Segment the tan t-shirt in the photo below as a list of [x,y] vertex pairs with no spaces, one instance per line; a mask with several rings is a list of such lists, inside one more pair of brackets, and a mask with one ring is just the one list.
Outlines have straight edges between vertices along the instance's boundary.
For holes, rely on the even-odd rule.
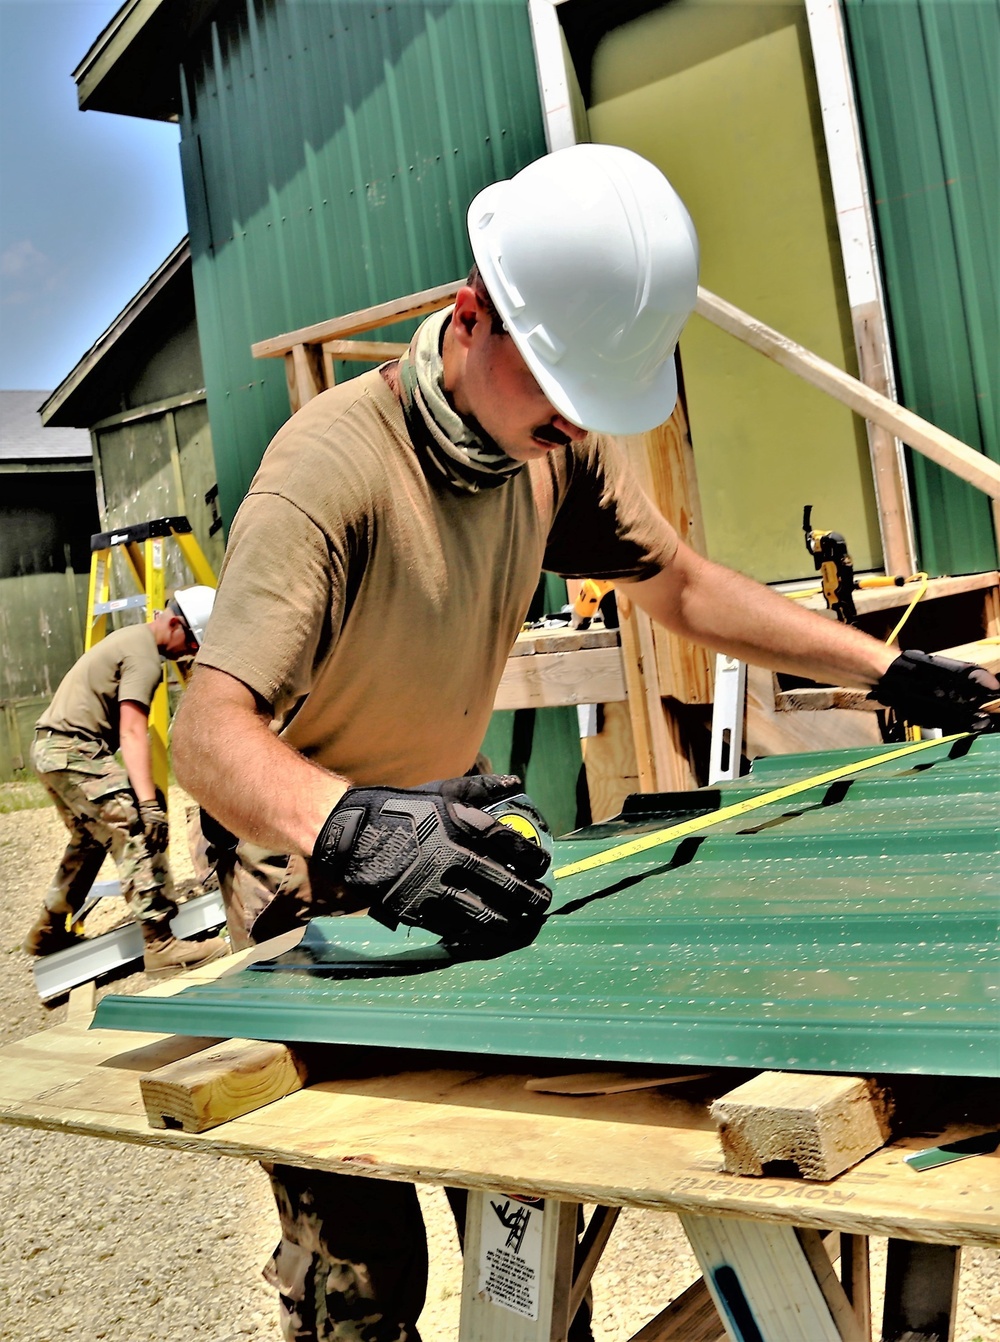
[[119,704],[121,700],[135,701],[148,708],[162,677],[162,662],[151,624],[129,625],[112,633],[96,644],[75,663],[62,680],[50,705],[37,722],[37,727],[103,741],[113,753],[119,747]]
[[315,397],[276,434],[234,522],[213,614],[198,661],[238,678],[272,706],[282,738],[305,755],[358,783],[411,786],[469,769],[483,740],[503,667],[544,567],[565,576],[636,578],[653,576],[675,552],[676,533],[644,496],[614,442],[596,436],[532,462],[500,487],[469,495],[425,474],[409,439],[398,400],[377,371]]

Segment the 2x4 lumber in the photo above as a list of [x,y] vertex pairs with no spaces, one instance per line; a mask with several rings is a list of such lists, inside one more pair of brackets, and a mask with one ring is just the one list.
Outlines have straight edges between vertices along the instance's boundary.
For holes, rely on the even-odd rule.
[[389,302],[362,309],[288,333],[266,339],[251,346],[252,356],[258,358],[282,357],[301,345],[321,345],[326,342],[425,315],[449,305],[464,282],[460,280],[405,296]]
[[994,499],[1000,498],[1000,466],[988,457],[871,388],[804,347],[700,286],[695,311],[704,318],[849,407],[858,414],[892,432],[912,448]]
[[180,1130],[191,1133],[204,1132],[297,1091],[307,1083],[306,1063],[284,1044],[232,1038],[223,1044],[168,1064],[140,1077],[140,1089],[149,1124],[153,1128]]
[[323,355],[336,360],[381,362],[398,358],[407,350],[408,346],[401,342],[358,341],[349,339],[324,341],[322,347]]
[[[840,709],[856,711],[879,711],[884,707],[868,697],[867,691],[844,687],[803,688],[779,692],[774,695],[775,712],[818,711]],[[981,666],[996,675],[1000,670],[1000,639],[984,639],[941,650],[937,655]]]
[[548,707],[621,701],[627,697],[621,650],[614,646],[608,647],[510,657],[505,666],[494,702],[495,710]]
[[[920,597],[920,605],[974,591],[982,591],[987,602],[1000,582],[1000,575],[993,569],[981,573],[929,579]],[[922,580],[918,579],[898,587],[883,587],[862,589],[854,593],[854,604],[860,616],[868,615],[876,612],[904,609],[921,590]],[[823,595],[818,591],[808,597],[799,599],[798,603],[805,608],[824,612],[827,608]]]
[[891,1101],[885,1092],[866,1078],[765,1071],[712,1103],[710,1111],[719,1132],[727,1173],[759,1176],[792,1167],[806,1180],[828,1181],[885,1144],[890,1132]]
[[574,1319],[584,1299],[594,1273],[621,1212],[619,1207],[596,1206],[576,1252],[573,1282],[569,1300],[568,1316],[570,1320]]
[[728,1335],[703,1277],[700,1277],[676,1299],[634,1335],[628,1342],[726,1342]]
[[840,1241],[841,1279],[846,1297],[850,1302],[862,1334],[863,1342],[871,1342],[871,1299],[869,1237],[841,1233]]

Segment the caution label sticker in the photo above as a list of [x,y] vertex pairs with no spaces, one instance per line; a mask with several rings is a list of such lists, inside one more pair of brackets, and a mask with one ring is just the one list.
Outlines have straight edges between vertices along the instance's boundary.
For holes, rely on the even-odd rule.
[[541,1261],[544,1203],[543,1199],[522,1199],[511,1196],[492,1194],[483,1198],[479,1286],[481,1296],[492,1303],[532,1320],[537,1320],[539,1315],[539,1282]]

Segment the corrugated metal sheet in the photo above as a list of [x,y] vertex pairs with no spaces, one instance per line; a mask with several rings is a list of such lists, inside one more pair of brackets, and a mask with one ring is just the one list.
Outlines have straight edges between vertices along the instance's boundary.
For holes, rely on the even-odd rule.
[[[299,948],[279,960],[167,998],[104,998],[94,1025],[198,1035],[332,1042],[595,1060],[834,1071],[854,1070],[1000,1076],[1000,839],[997,834],[1000,736],[930,747],[927,751],[728,822],[703,837],[683,840],[559,882],[552,915],[534,945],[493,960],[456,962],[429,935],[390,934],[368,920],[316,920]],[[760,759],[748,778],[720,790],[727,804],[860,759],[864,750]],[[669,822],[668,813],[638,812],[563,840],[557,847],[557,867]],[[719,803],[718,791],[674,797],[686,808]]]
[[[995,0],[844,0],[863,126],[866,139],[903,402],[928,419],[1000,462],[1000,10]],[[915,453],[911,465],[923,567],[936,574],[987,570],[997,564],[997,551],[987,498]]]
[[[245,12],[211,25],[185,67],[181,150],[189,217],[199,324],[223,514],[230,521],[270,436],[289,413],[282,362],[252,360],[250,343],[455,278],[471,263],[465,231],[466,205],[484,184],[514,172],[546,150],[526,8],[522,0],[412,0],[386,5],[343,0],[247,0]],[[386,338],[403,339],[408,329],[399,325],[383,333]]]

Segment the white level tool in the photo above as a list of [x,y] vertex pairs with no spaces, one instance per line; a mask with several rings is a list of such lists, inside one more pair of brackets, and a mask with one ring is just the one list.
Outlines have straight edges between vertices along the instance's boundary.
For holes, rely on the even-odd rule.
[[[143,939],[141,929],[137,923],[133,922],[36,960],[33,966],[34,979],[40,999],[45,1002],[62,995],[78,985],[112,972],[143,957]],[[186,901],[180,905],[170,924],[173,934],[179,939],[184,939],[219,926],[225,922],[225,912],[220,891],[216,890]]]
[[760,795],[722,808],[709,815],[702,815],[637,838],[556,869],[552,874],[555,879],[576,875],[635,855],[666,843],[699,833],[718,824],[784,799],[926,749],[961,739],[967,733],[959,733],[951,736],[927,739],[890,750],[781,787]]

